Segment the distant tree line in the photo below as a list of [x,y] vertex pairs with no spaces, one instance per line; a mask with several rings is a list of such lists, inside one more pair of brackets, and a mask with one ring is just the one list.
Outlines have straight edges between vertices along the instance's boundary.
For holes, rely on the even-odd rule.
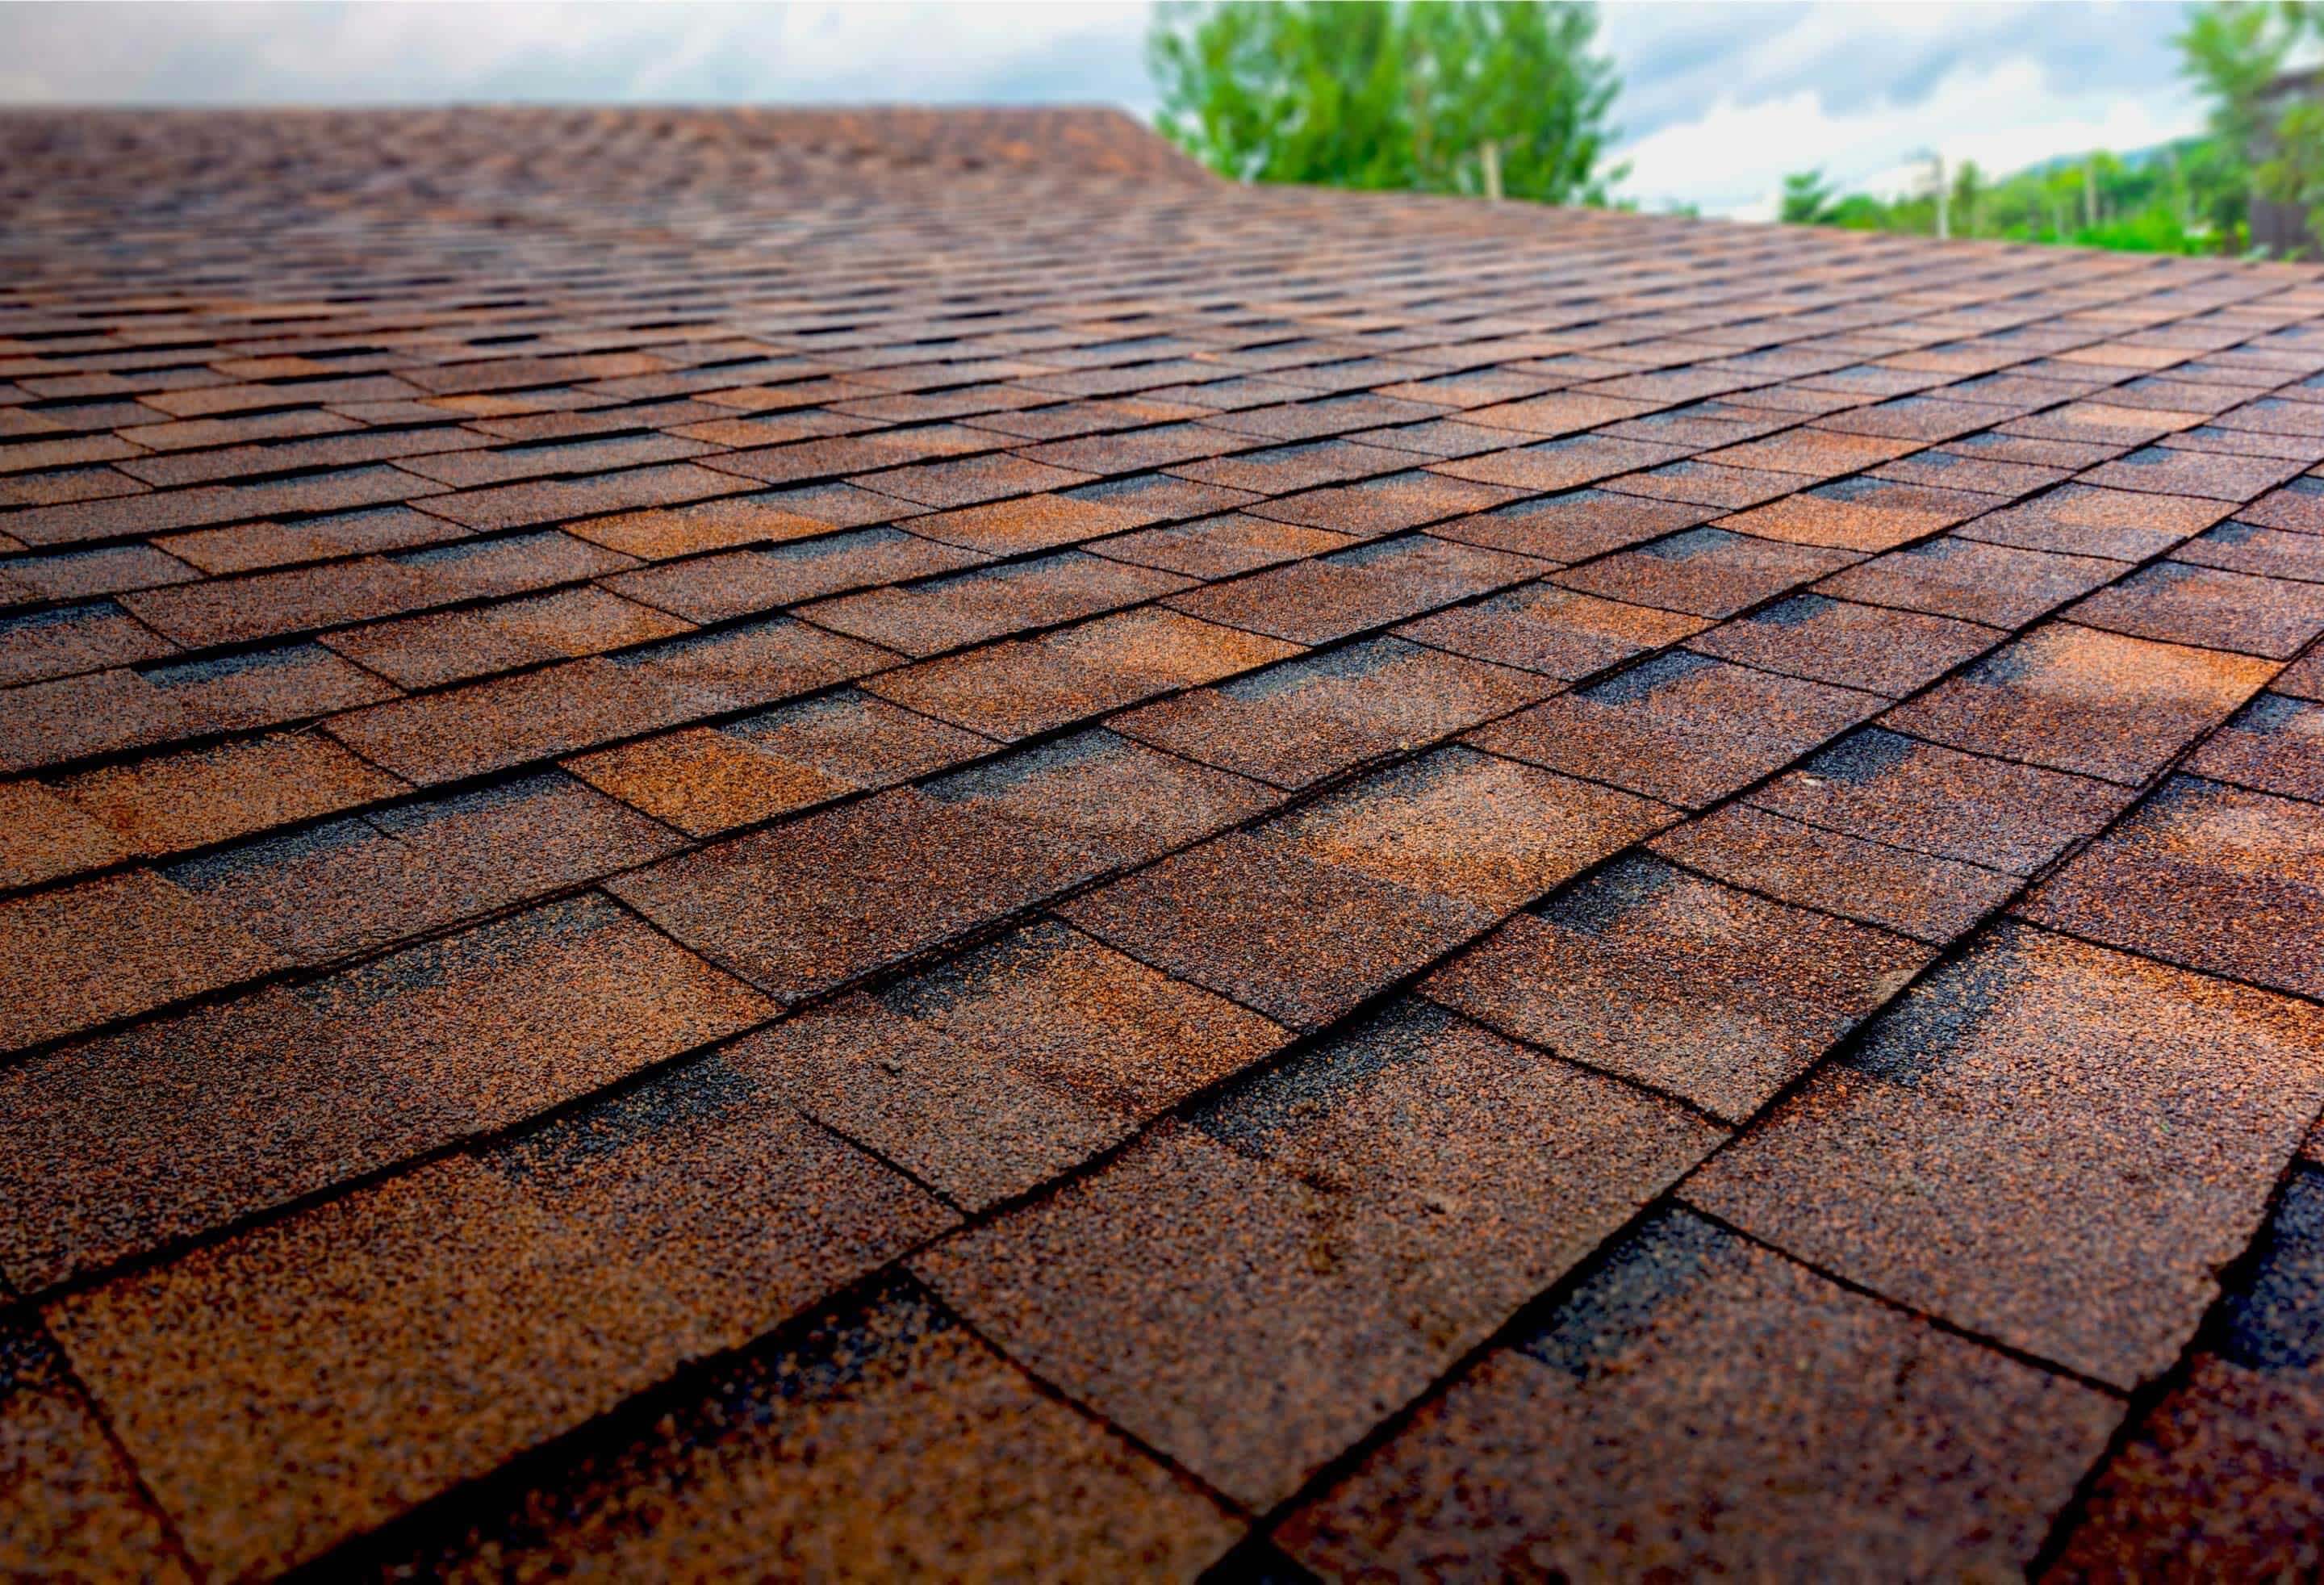
[[2076,244],[2138,252],[2242,253],[2250,250],[2255,199],[2310,210],[2312,234],[2324,241],[2324,103],[2319,100],[2316,76],[2294,77],[2292,69],[2324,45],[2324,8],[2306,0],[2221,0],[2190,8],[2176,38],[2183,72],[2210,105],[2208,133],[2125,156],[2102,150],[1991,180],[1972,162],[1964,162],[1917,194],[1894,200],[1836,191],[1818,169],[1785,178],[1779,217],[1787,223]]

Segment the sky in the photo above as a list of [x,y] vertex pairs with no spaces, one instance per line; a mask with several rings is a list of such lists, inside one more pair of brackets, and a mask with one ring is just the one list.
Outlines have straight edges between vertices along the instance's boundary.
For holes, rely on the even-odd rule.
[[[0,105],[536,102],[1105,103],[1150,115],[1155,97],[1142,59],[1149,6],[1134,3],[329,3],[326,0],[134,0],[119,4],[0,0]],[[1931,151],[1997,173],[2094,148],[2134,149],[2200,129],[2201,107],[2176,76],[2179,5],[2132,0],[1897,4],[1722,2],[1603,5],[1600,41],[1621,71],[1618,154],[1632,169],[1618,191],[1652,208],[1682,202],[1734,218],[1770,218],[1783,174],[1820,165],[1843,187],[1893,194],[1917,178]]]

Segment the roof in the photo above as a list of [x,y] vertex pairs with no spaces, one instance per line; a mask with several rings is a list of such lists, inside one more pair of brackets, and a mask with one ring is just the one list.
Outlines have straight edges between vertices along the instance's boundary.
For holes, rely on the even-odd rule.
[[1106,112],[383,112],[0,117],[0,1573],[627,1575],[1250,1576],[2301,1572],[2324,1533],[2324,279],[2311,270],[1218,183]]

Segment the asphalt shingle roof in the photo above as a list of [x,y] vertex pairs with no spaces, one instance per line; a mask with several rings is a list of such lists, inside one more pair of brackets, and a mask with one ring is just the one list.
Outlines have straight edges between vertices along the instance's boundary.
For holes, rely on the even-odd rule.
[[1049,1577],[1758,1574],[2294,1575],[2324,1561],[2324,278],[2317,271],[1217,183],[1123,119],[1098,112],[491,111],[0,116],[0,1574]]

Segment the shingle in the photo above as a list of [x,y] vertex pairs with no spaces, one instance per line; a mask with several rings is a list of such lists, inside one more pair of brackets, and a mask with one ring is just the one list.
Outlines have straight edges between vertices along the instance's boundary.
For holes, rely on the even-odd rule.
[[876,528],[762,548],[740,549],[667,563],[604,579],[605,587],[630,599],[696,622],[715,622],[793,605],[841,593],[963,569],[990,559],[984,555],[890,528]]
[[2111,1398],[2006,1358],[1849,1290],[1685,1212],[1663,1214],[1629,1237],[1519,1344],[1488,1354],[1385,1443],[1290,1516],[1275,1535],[1291,1556],[1326,1577],[1692,1576],[2014,1577],[2028,1564],[2121,1412]]
[[216,724],[181,695],[158,688],[135,671],[117,669],[0,691],[0,772],[18,772],[83,758],[149,746],[193,734]]
[[1849,553],[1833,549],[1785,545],[1713,529],[1698,527],[1555,576],[1561,585],[1609,598],[1713,618],[1721,618],[1846,566],[1854,558]]
[[2196,775],[2286,797],[2324,803],[2324,707],[2276,694],[2263,694],[2252,701],[2237,716],[2206,738],[2186,762],[2186,769]]
[[606,1451],[560,1460],[537,1486],[483,1516],[406,1538],[387,1558],[391,1571],[456,1577],[484,1571],[604,1573],[641,1577],[737,1577],[752,1574],[998,1577],[1035,1573],[1065,1561],[1119,1578],[1190,1578],[1232,1544],[1240,1524],[1186,1480],[1123,1438],[1056,1398],[917,1290],[899,1284],[824,1315],[804,1337],[724,1366],[690,1388],[675,1412]]
[[[6,1105],[0,1198],[9,1208],[0,1261],[10,1279],[32,1290],[231,1223],[461,1138],[505,1127],[763,1019],[773,1007],[599,897],[551,904],[292,989],[272,988],[54,1052],[0,1074]],[[95,1155],[108,1163],[102,1174],[75,1170]]]
[[1684,448],[1593,436],[1580,436],[1486,455],[1432,465],[1431,471],[1451,477],[1533,492],[1565,491],[1683,456]]
[[0,615],[0,687],[14,686],[125,666],[177,653],[177,645],[139,622],[115,601],[101,601],[79,605],[54,607],[16,615]]
[[885,651],[786,619],[777,620],[627,653],[616,660],[587,659],[411,698],[335,718],[328,730],[358,754],[417,783],[429,786],[546,759],[703,716],[803,694],[881,668],[893,659]]
[[1437,896],[1305,856],[1296,845],[1231,833],[1063,906],[1068,921],[1133,957],[1240,1002],[1292,1028],[1325,1025],[1490,925],[1494,912],[1480,904]]
[[59,1304],[48,1314],[83,1377],[200,1564],[226,1574],[279,1571],[598,1414],[687,1360],[743,1341],[945,1226],[945,1212],[896,1173],[758,1100],[746,1084],[697,1068],[494,1151],[456,1155]]
[[1521,915],[1487,943],[1431,976],[1423,990],[1432,999],[1573,1061],[1676,1094],[1723,1118],[1745,1119],[1891,997],[1933,955],[1928,949],[1885,933],[1759,898],[1684,873],[1651,858],[1620,860],[1554,898],[1538,913]]
[[1089,482],[1093,475],[1088,472],[1053,466],[1021,457],[1001,456],[950,458],[858,476],[853,482],[873,490],[931,508],[958,508],[1005,497],[1057,490]]
[[117,836],[90,815],[35,780],[0,781],[0,887],[11,889],[39,885],[86,870],[103,867],[126,855]]
[[[410,475],[401,475],[411,485],[405,497],[426,494],[425,511],[474,530],[491,530],[562,521],[572,518],[669,506],[737,491],[735,478],[688,463],[675,463],[587,478],[521,482],[448,494],[430,493]],[[259,515],[254,510],[231,515]]]
[[1700,524],[1720,514],[1715,508],[1641,499],[1588,489],[1524,502],[1435,526],[1436,537],[1563,563],[1577,562]]
[[0,1444],[9,1448],[9,1480],[0,1491],[0,1571],[18,1578],[186,1580],[191,1578],[162,1520],[140,1490],[136,1470],[118,1451],[71,1376],[69,1365],[43,1332],[23,1320],[0,1321]]
[[1663,833],[1648,845],[1660,857],[1747,890],[1882,927],[1940,946],[1947,945],[2014,896],[2022,882],[2006,873],[1869,841],[1775,815],[1748,803],[1736,803]]
[[2139,782],[2195,737],[2224,719],[2265,684],[2276,669],[2271,662],[2109,634],[2062,622],[2044,626],[1895,712],[1887,719],[1896,729],[1953,746],[2126,783]]
[[1994,498],[1975,493],[1860,476],[1800,492],[1783,500],[1720,520],[1722,529],[1793,543],[1829,547],[1869,554],[1882,552],[1962,522],[1997,504]]
[[2294,1577],[2324,1564],[2324,1488],[2316,1480],[2313,1451],[2324,1431],[2324,1383],[2319,1383],[2315,1339],[2319,1283],[2324,1279],[2324,1175],[2310,1168],[2292,1174],[2247,1276],[2227,1299],[2219,1333],[2193,1353],[2189,1368],[2107,1460],[2074,1527],[2065,1535],[2056,1573],[2059,1578],[2116,1578],[2198,1571],[2242,1578]]
[[680,844],[670,832],[559,771],[550,771],[484,788],[395,806],[367,816],[346,816],[282,836],[265,837],[172,865],[166,871],[171,880],[295,962],[318,964],[664,856]]
[[1527,673],[1443,654],[1393,639],[1377,639],[1276,667],[1131,712],[1111,723],[1123,734],[1190,758],[1286,788],[1297,788],[1394,752],[1425,746],[1545,696],[1553,686]]
[[1144,512],[1100,499],[1082,499],[1058,494],[1037,494],[989,504],[927,514],[913,521],[911,532],[946,543],[1000,556],[1052,549],[1142,525]]
[[1896,697],[1912,693],[2001,640],[1996,631],[1948,619],[1803,594],[1699,634],[1687,646],[1693,650],[1769,670]]
[[1683,806],[1699,807],[1758,779],[1874,713],[1880,705],[1875,696],[1734,666],[1697,655],[1673,653],[1642,662],[1588,687],[1563,696],[1474,733],[1467,740],[1489,751],[1614,785]]
[[2143,449],[2099,466],[2086,476],[2095,484],[2129,490],[2200,496],[2236,502],[2253,500],[2302,472],[2302,464],[2263,457],[2242,457],[2154,447]]
[[[761,495],[743,495],[588,519],[571,525],[571,533],[613,550],[651,561],[763,542],[779,542],[828,533],[834,529],[887,520],[880,515],[825,516],[818,510],[821,501],[784,500],[779,492]],[[916,508],[876,497],[882,510],[899,517],[911,514]]]
[[994,742],[851,690],[775,708],[714,728],[691,728],[576,757],[566,765],[590,785],[693,836],[711,835],[862,791],[889,786],[996,751]]
[[2004,628],[2017,628],[2121,575],[2120,564],[2089,557],[2060,555],[1995,545],[1964,538],[1944,537],[1839,571],[1816,585],[1817,592],[1836,597],[1941,615]]
[[1579,680],[1642,653],[1688,638],[1710,625],[1707,619],[1595,598],[1541,582],[1408,622],[1396,630],[1397,636],[1470,658],[1539,672],[1563,681]]
[[2126,790],[2106,782],[1932,744],[1877,727],[1852,735],[1749,796],[1752,805],[1802,822],[1872,841],[2021,876],[2033,874],[2078,840],[2095,834],[2131,802]]
[[141,869],[0,901],[0,1001],[13,1009],[5,1042],[10,1048],[30,1046],[262,975],[284,965],[283,958],[240,926],[232,915]]
[[124,764],[90,769],[60,780],[58,788],[83,812],[102,825],[124,851],[151,856],[168,854],[268,830],[401,793],[406,785],[355,758],[329,740],[310,733],[285,733],[183,750]]
[[1132,567],[1070,550],[1033,561],[964,573],[905,586],[881,588],[814,604],[804,613],[816,624],[914,656],[925,657],[1031,628],[1049,626],[1157,598],[1186,587],[1190,580],[1159,570]]
[[1800,488],[1802,481],[1794,475],[1722,465],[1689,459],[1608,480],[1603,487],[1610,492],[1715,509],[1708,516],[1753,507],[1787,496]]
[[2256,576],[2167,561],[2144,568],[2076,604],[2067,614],[2078,623],[2139,637],[2285,660],[2298,655],[2324,628],[2324,585]]
[[2230,509],[2202,498],[2132,493],[2071,483],[2022,504],[1979,517],[1960,529],[1962,538],[2032,549],[2135,561],[2158,554],[2219,521]]
[[2276,530],[2240,521],[2223,522],[2182,545],[2172,554],[2172,560],[2270,577],[2324,583],[2324,534]]
[[1017,912],[1084,879],[1099,865],[1086,851],[1059,841],[1028,842],[1027,830],[965,800],[947,802],[900,788],[771,830],[748,834],[613,881],[610,889],[681,942],[785,1001],[816,994]]
[[1227,583],[1213,585],[1171,597],[1169,607],[1194,616],[1302,644],[1324,644],[1531,577],[1548,568],[1538,562],[1420,534],[1357,547]]
[[1717,1140],[1716,1131],[1683,1111],[1416,1009],[1387,1018],[1218,1101],[1192,1125],[1164,1124],[1092,1177],[919,1258],[918,1267],[979,1329],[1043,1375],[1254,1508],[1268,1507],[1480,1338]]
[[983,1212],[1069,1172],[1131,1135],[1133,1119],[1016,1068],[1000,1053],[965,1044],[893,1013],[860,993],[814,1008],[738,1044],[725,1056],[739,1074],[830,1130],[870,1151],[970,1214]]
[[2080,936],[2233,978],[2312,997],[2324,997],[2324,808],[2182,776],[2167,782],[2123,821],[2064,867],[2021,906],[2025,917]]
[[1004,641],[890,672],[866,683],[868,690],[931,716],[1008,742],[1048,732],[1180,688],[1199,686],[1299,654],[1299,646],[1150,606],[1126,612],[1026,641]]
[[2023,927],[2000,929],[1923,981],[1859,1049],[1819,1071],[1799,1092],[1688,1184],[1685,1195],[1734,1225],[1897,1302],[2126,1389],[2166,1368],[2216,1295],[2215,1274],[2257,1230],[2268,1195],[2324,1094],[2324,1018],[2302,1004]]
[[1261,831],[1269,845],[1421,892],[1504,911],[1527,903],[1601,860],[1672,822],[1675,813],[1649,800],[1454,746],[1373,774],[1267,825]]
[[1200,578],[1226,577],[1337,549],[1353,542],[1350,536],[1230,512],[1167,527],[1120,535],[1089,546],[1090,550],[1111,558]]
[[407,689],[434,687],[559,659],[580,658],[690,631],[691,622],[595,586],[586,585],[452,611],[432,613],[345,630],[322,636],[323,646]]
[[1388,534],[1502,504],[1516,497],[1519,492],[1499,486],[1475,484],[1416,470],[1254,502],[1246,509],[1251,515],[1364,537]]

